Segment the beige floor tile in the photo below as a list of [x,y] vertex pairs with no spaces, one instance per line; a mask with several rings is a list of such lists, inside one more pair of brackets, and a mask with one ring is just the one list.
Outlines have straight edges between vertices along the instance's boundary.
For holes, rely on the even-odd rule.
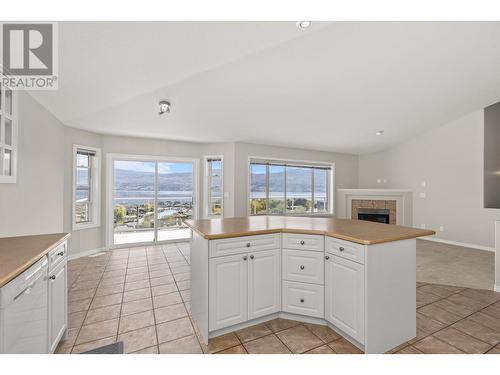
[[467,334],[492,345],[496,345],[500,343],[500,332],[494,330],[486,327],[472,320],[467,318],[455,323],[452,327],[461,331]]
[[137,281],[126,283],[125,284],[125,291],[128,291],[140,289],[149,288],[150,286],[149,280],[140,280],[142,281]]
[[87,289],[72,291],[70,290],[68,293],[68,302],[70,302],[85,299],[93,298],[96,291],[96,288],[90,288],[92,289]]
[[336,354],[336,352],[327,345],[324,345],[308,351],[303,354]]
[[271,330],[272,332],[276,332],[284,330],[298,325],[300,322],[295,321],[286,319],[278,318],[273,320],[272,320],[265,323]]
[[83,323],[87,314],[87,311],[79,311],[81,312],[77,312],[69,314],[68,315],[68,327],[69,329],[74,328],[80,328],[80,326],[84,324]]
[[396,352],[396,354],[423,354],[422,352],[417,349],[413,346],[411,345],[409,345],[404,348]]
[[213,338],[209,339],[208,346],[203,346],[203,351],[207,353],[213,353],[217,352],[236,346],[240,344],[239,340],[235,333],[230,333],[226,334]]
[[[446,327],[446,324],[442,323],[418,312],[417,312],[416,316],[417,324],[417,331],[423,331],[428,334],[424,335],[426,336],[429,335]],[[419,337],[421,338],[425,337],[421,335],[423,337]]]
[[94,280],[90,281],[76,282],[71,286],[71,291],[84,290],[93,289],[91,288],[96,288],[99,283],[99,280]]
[[492,305],[482,310],[482,313],[486,314],[495,319],[496,319],[500,320],[500,306]]
[[312,324],[308,323],[304,323],[303,325],[312,332],[323,341],[323,342],[328,343],[335,340],[340,338],[340,337],[337,333],[327,326],[325,325]]
[[258,338],[271,334],[273,332],[264,324],[260,324],[239,330],[235,332],[239,339],[242,343],[257,339]]
[[323,341],[316,336],[303,325],[300,325],[281,331],[276,334],[281,341],[294,353],[303,353],[314,348],[319,346],[323,344]]
[[432,303],[440,300],[442,297],[436,295],[431,293],[426,293],[419,290],[421,288],[419,288],[416,293],[416,297],[417,307],[421,307]]
[[491,349],[486,353],[488,354],[500,354],[500,347],[496,346],[498,347],[495,347]]
[[126,275],[126,270],[122,269],[124,270],[117,270],[109,271],[105,271],[102,276],[103,280],[110,278],[121,277],[122,277]]
[[78,354],[104,346],[115,343],[116,341],[116,336],[111,336],[113,337],[109,337],[89,342],[79,345],[73,347],[72,352],[74,354]]
[[495,292],[490,290],[467,289],[459,293],[475,300],[491,304],[500,300],[500,293]]
[[150,278],[156,278],[164,276],[170,276],[171,274],[170,270],[167,268],[168,269],[163,269],[152,271],[149,272],[150,276]]
[[176,282],[184,281],[189,280],[190,280],[191,276],[189,272],[187,273],[174,274],[174,278]]
[[100,308],[89,310],[86,317],[84,324],[86,325],[98,322],[112,319],[120,317],[121,304],[115,304],[117,305],[112,305]]
[[477,354],[484,353],[490,349],[491,349],[492,345],[486,343],[464,333],[451,327],[448,327],[438,332],[433,335],[439,339],[461,350],[466,353]]
[[90,309],[94,309],[103,307],[111,305],[120,304],[122,301],[122,295],[121,293],[117,293],[115,294],[109,295],[96,297],[94,298],[90,307]]
[[187,316],[188,315],[183,303],[176,304],[167,306],[155,309],[154,312],[157,324],[170,321],[179,319]]
[[203,354],[202,350],[196,337],[194,336],[189,336],[167,342],[160,344],[159,348],[160,354]]
[[127,274],[125,281],[127,283],[138,281],[146,280],[149,279],[149,272],[145,272],[143,273]]
[[126,316],[122,316],[120,320],[119,329],[118,333],[120,334],[155,325],[155,321],[153,311],[149,310],[150,311],[146,311]]
[[291,354],[290,350],[280,341],[276,335],[272,334],[243,344],[245,348],[249,354]]
[[175,283],[171,283],[173,284],[166,284],[158,286],[154,286],[151,288],[153,297],[154,296],[159,296],[159,295],[172,293],[178,291],[177,287]]
[[160,276],[162,277],[152,278],[150,279],[151,285],[152,286],[157,286],[161,285],[174,283],[174,278],[171,276]]
[[175,292],[173,293],[165,294],[153,297],[154,306],[155,308],[159,308],[175,304],[181,303],[183,302],[179,292]]
[[123,316],[151,310],[153,309],[152,299],[150,298],[144,298],[146,299],[137,300],[129,302],[123,303],[122,306],[121,315]]
[[180,291],[190,289],[190,280],[187,280],[183,281],[177,282],[177,286]]
[[180,291],[181,297],[184,302],[189,302],[191,297],[190,292],[190,290],[182,290],[184,291]]
[[152,327],[148,327],[132,331],[118,335],[118,341],[122,341],[124,345],[124,353],[130,353],[135,352],[142,349],[157,345],[157,341],[155,327],[151,326]]
[[68,312],[69,314],[77,312],[89,310],[88,309],[93,299],[89,298],[87,299],[70,302],[68,304]]
[[144,288],[142,289],[138,289],[124,292],[123,298],[123,302],[129,302],[141,299],[150,298],[151,296],[151,289],[149,288]]
[[96,291],[96,296],[102,296],[120,293],[122,293],[124,288],[124,284],[123,283],[121,284],[117,284],[106,286],[99,286]]
[[100,280],[99,286],[105,286],[105,287],[114,285],[119,284],[123,284],[125,281],[125,276],[120,276],[116,277],[112,277]]
[[341,338],[328,344],[336,353],[341,354],[363,354],[363,352],[358,348],[345,339]]
[[158,346],[154,346],[146,348],[145,348],[135,352],[129,353],[132,354],[157,354],[159,353]]
[[239,345],[237,346],[223,350],[213,354],[248,354],[244,347],[241,345]]
[[78,345],[83,343],[97,340],[103,338],[114,336],[117,334],[118,328],[119,319],[113,319],[82,326],[77,338],[76,343]]
[[500,320],[494,318],[480,311],[476,313],[467,318],[488,328],[492,329],[496,331],[500,332]]
[[190,319],[186,317],[176,320],[159,324],[157,326],[158,341],[161,343],[174,340],[180,338],[193,335],[194,334],[194,330],[191,324]]
[[127,275],[140,274],[149,272],[148,271],[148,267],[144,266],[140,267],[134,268],[128,268],[127,271]]
[[429,284],[424,286],[423,286],[418,289],[420,292],[429,293],[436,295],[442,298],[444,298],[448,297],[457,292],[461,290],[457,288],[452,288],[440,285],[433,284]]
[[461,319],[461,317],[439,307],[434,304],[431,304],[418,309],[418,312],[429,317],[433,319],[441,322],[447,325],[451,325]]
[[456,348],[446,343],[433,336],[429,336],[414,344],[413,345],[416,349],[424,353],[429,354],[461,354],[465,353]]

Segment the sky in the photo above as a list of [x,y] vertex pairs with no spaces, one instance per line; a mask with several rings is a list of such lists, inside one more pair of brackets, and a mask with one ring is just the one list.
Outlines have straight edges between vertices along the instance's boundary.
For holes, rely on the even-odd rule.
[[[114,163],[115,169],[127,170],[139,172],[155,172],[155,162],[131,161],[126,161],[116,160]],[[167,173],[173,173],[192,172],[193,166],[191,163],[173,163],[159,162],[158,166],[160,174]]]

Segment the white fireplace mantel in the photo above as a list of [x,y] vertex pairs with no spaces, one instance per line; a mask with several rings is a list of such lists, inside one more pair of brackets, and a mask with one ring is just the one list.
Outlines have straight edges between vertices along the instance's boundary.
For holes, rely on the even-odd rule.
[[351,219],[352,199],[373,200],[396,200],[396,225],[412,226],[412,215],[413,191],[405,189],[337,189],[337,195],[336,200],[337,204],[336,211],[336,217]]

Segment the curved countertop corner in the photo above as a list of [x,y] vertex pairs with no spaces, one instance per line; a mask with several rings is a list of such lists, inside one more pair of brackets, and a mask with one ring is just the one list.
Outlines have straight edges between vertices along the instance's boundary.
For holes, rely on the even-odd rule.
[[187,220],[185,224],[208,240],[263,234],[278,233],[282,232],[287,233],[314,234],[328,236],[365,245],[396,241],[430,235],[434,235],[435,231],[401,226],[384,224],[357,220],[317,217],[262,216],[251,216],[247,217],[241,217],[217,219]]
[[53,234],[22,236],[0,238],[0,288],[23,272],[53,249],[65,241],[71,235],[68,233],[57,233]]

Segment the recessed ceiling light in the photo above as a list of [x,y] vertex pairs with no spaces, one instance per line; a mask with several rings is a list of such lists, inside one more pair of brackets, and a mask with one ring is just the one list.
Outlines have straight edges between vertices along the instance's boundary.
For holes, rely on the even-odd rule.
[[380,136],[384,134],[384,131],[382,130],[380,130],[376,132],[375,135]]
[[296,27],[302,28],[306,28],[310,26],[311,25],[311,21],[298,21],[296,25],[298,26]]

